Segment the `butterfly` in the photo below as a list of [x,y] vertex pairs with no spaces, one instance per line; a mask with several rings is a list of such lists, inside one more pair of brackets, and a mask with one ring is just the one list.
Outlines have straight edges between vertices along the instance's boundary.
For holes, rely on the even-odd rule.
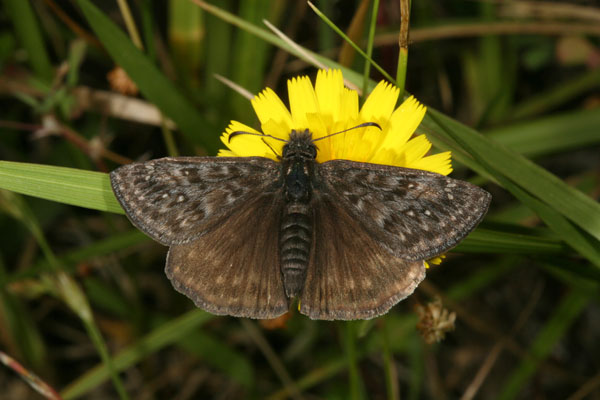
[[312,319],[337,320],[370,319],[381,315],[412,293],[425,276],[424,261],[449,250],[474,229],[486,214],[491,198],[488,192],[472,184],[427,171],[337,159],[320,163],[316,161],[318,149],[310,131],[293,131],[286,142],[278,161],[261,157],[169,157],[121,166],[110,174],[113,191],[132,223],[153,239],[169,247],[165,270],[175,289],[192,299],[197,306],[214,314],[264,319],[274,318],[286,312],[297,297],[299,311]]

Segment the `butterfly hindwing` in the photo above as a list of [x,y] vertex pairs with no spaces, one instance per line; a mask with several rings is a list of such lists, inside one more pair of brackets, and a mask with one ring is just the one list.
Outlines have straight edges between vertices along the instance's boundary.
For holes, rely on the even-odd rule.
[[233,210],[257,194],[276,190],[281,173],[277,163],[269,159],[257,157],[246,158],[204,157],[168,157],[145,162],[125,165],[115,170],[110,174],[113,191],[133,224],[154,239],[165,245],[189,243],[204,234]]
[[197,306],[214,314],[253,318],[274,318],[288,311],[288,301],[284,291],[279,264],[278,243],[277,236],[281,217],[282,193],[258,194],[239,206],[227,217],[222,219],[215,228],[197,239],[188,243],[172,245],[167,258],[166,273],[176,289],[193,300]]
[[433,172],[397,167],[340,160],[334,160],[320,164],[317,173],[318,186],[337,198],[337,202],[348,210],[375,239],[390,252],[398,257],[413,261],[424,260],[438,255],[453,247],[477,226],[487,211],[491,198],[488,192],[470,183],[450,178]]
[[412,293],[425,276],[425,269],[423,261],[409,261],[396,257],[380,245],[352,214],[347,211],[344,204],[327,192],[314,191],[312,204],[314,215],[313,233],[314,237],[304,288],[300,298],[300,312],[313,319],[340,320],[369,319],[384,314],[394,305]]

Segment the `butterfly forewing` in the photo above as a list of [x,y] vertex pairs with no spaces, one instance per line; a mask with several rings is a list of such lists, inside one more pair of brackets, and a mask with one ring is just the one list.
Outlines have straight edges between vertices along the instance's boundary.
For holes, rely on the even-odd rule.
[[431,172],[404,168],[339,160],[334,160],[319,165],[317,179],[322,190],[330,193],[352,216],[358,220],[364,229],[393,255],[408,260],[424,260],[438,255],[453,247],[477,226],[487,211],[491,197],[487,192],[474,185]]
[[183,157],[173,158],[168,157],[141,163],[134,163],[120,167],[110,174],[113,191],[134,225],[154,239],[166,245],[187,243],[196,239],[211,229],[233,210],[259,194],[277,190],[281,172],[277,163],[269,159],[256,157],[248,158]]
[[230,215],[220,221],[217,227],[194,241],[185,244],[171,245],[167,259],[166,273],[175,288],[193,300],[197,306],[215,314],[254,318],[274,318],[288,311],[288,300],[285,295],[279,267],[277,234],[281,217],[282,193],[265,193],[256,195],[236,208]]
[[304,288],[300,300],[300,312],[313,319],[340,320],[369,319],[386,313],[392,306],[412,293],[425,276],[425,269],[423,261],[408,261],[394,256],[380,245],[377,241],[347,209],[343,203],[328,193],[315,191],[313,203],[314,217],[314,239]]

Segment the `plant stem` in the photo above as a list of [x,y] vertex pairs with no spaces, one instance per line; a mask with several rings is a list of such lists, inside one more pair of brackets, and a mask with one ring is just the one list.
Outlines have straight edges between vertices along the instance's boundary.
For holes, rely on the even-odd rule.
[[402,99],[404,94],[408,59],[408,40],[410,16],[410,0],[400,0],[401,19],[401,23],[399,35],[399,56],[396,77],[396,84],[400,91],[400,99]]
[[[371,18],[369,30],[369,34],[367,44],[367,52],[366,52],[368,59],[372,59],[372,55],[376,24],[379,6],[379,0],[374,0],[373,5]],[[367,60],[365,60],[365,63],[363,79],[363,92],[362,90],[363,97],[366,97],[367,95],[369,81],[370,69],[371,63]]]

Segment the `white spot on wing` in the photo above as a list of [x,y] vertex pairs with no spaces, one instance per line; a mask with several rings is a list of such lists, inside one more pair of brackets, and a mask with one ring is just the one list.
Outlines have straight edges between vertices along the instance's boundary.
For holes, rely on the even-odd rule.
[[364,202],[360,199],[359,199],[356,204],[356,209],[357,207],[358,211],[364,211]]

